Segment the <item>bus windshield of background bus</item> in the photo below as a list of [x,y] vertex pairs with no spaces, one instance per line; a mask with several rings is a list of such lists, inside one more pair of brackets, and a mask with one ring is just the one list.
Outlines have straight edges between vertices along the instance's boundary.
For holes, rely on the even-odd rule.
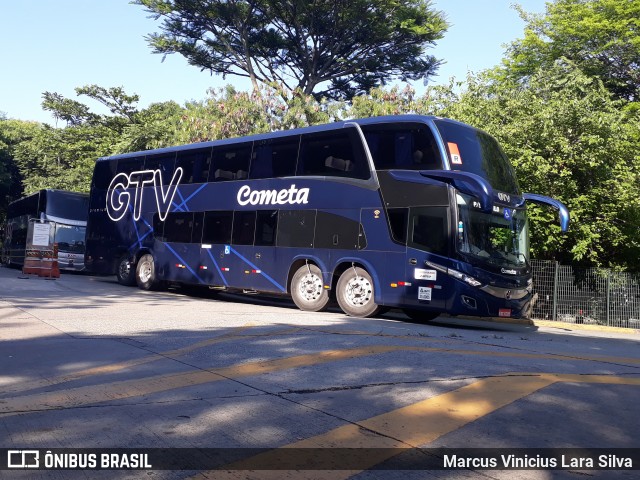
[[59,251],[75,253],[85,253],[85,243],[86,227],[72,226],[60,224],[56,224],[55,237],[55,242],[58,243],[58,247]]
[[487,180],[495,189],[519,196],[519,189],[515,173],[507,157],[495,139],[486,133],[471,127],[444,120],[435,120],[436,125],[442,137],[448,153],[451,169],[477,174]]
[[457,248],[460,253],[472,256],[477,260],[498,266],[523,268],[528,264],[529,244],[528,220],[524,209],[508,209],[500,208],[500,213],[486,213],[474,207],[472,198],[465,195],[457,194],[458,213],[457,238]]
[[46,214],[52,216],[71,220],[86,221],[88,213],[88,197],[76,194],[65,192],[49,192],[47,196]]

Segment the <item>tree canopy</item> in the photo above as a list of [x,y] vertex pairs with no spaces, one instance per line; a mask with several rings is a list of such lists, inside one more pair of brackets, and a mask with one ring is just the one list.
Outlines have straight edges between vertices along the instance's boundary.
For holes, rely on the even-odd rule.
[[526,85],[515,88],[510,82],[497,82],[489,73],[471,79],[460,98],[443,110],[443,114],[466,122],[486,130],[499,140],[514,165],[523,190],[552,196],[566,203],[571,212],[572,224],[568,234],[561,235],[553,211],[532,206],[529,210],[532,221],[532,247],[534,258],[553,258],[565,262],[596,266],[619,267],[634,265],[639,269],[640,243],[637,233],[640,229],[640,116],[621,108],[621,102],[615,101],[599,79],[586,75],[573,63],[562,60],[547,68],[542,68],[532,75]]
[[[457,119],[487,131],[499,140],[515,167],[522,190],[553,196],[569,205],[573,221],[567,235],[560,234],[553,210],[530,207],[533,258],[554,259],[567,263],[640,271],[640,106],[636,97],[614,73],[618,71],[596,61],[617,52],[629,71],[637,70],[637,58],[621,54],[637,44],[637,21],[620,14],[634,9],[637,3],[626,0],[557,0],[547,5],[547,14],[535,20],[531,18],[524,39],[512,43],[502,66],[468,77],[465,82],[430,87],[419,97],[411,87],[373,88],[342,101],[349,91],[337,89],[333,100],[321,99],[297,89],[256,79],[256,87],[247,93],[231,86],[210,91],[208,98],[181,106],[173,102],[157,103],[143,109],[137,107],[138,95],[128,95],[123,88],[104,88],[92,84],[75,90],[79,96],[108,108],[108,114],[97,114],[89,104],[45,91],[43,107],[67,125],[61,128],[7,119],[0,114],[0,217],[3,211],[3,199],[14,196],[20,179],[26,193],[42,188],[60,188],[87,192],[95,159],[100,156],[293,128],[345,119],[407,113],[432,114]],[[578,27],[569,37],[562,32],[569,29],[559,18],[587,21],[587,13],[578,19],[570,10],[606,14],[602,29],[608,30],[611,49],[602,57],[605,33],[594,33],[593,42],[581,37]],[[143,0],[170,15],[174,5],[227,5],[229,9],[255,8],[258,16],[267,14],[269,2],[176,0],[171,2]],[[304,12],[334,3],[319,0],[308,4],[289,3]],[[275,25],[267,22],[262,30],[251,26],[259,41],[256,48],[264,48],[262,33]],[[272,52],[275,66],[289,54],[277,49]],[[348,89],[364,88],[364,84],[350,78]],[[626,47],[612,48],[626,38]],[[534,27],[539,27],[544,36],[536,36]],[[623,35],[622,25],[629,27],[629,35]],[[201,39],[192,44],[199,52]],[[231,15],[236,10],[219,14]]]
[[587,75],[600,78],[608,89],[618,98],[629,101],[640,101],[640,2],[629,0],[556,0],[546,4],[546,12],[542,14],[527,14],[519,7],[521,16],[526,23],[524,37],[511,43],[504,62],[506,74],[518,79],[532,75],[541,67],[548,67],[563,56],[572,61]]
[[148,35],[147,39],[154,52],[165,55],[175,53],[183,55],[189,63],[213,74],[232,75],[249,78],[254,88],[260,83],[278,83],[290,90],[300,89],[301,93],[336,99],[350,98],[396,78],[407,80],[425,79],[435,73],[440,61],[425,52],[446,32],[447,26],[443,13],[433,9],[428,0],[211,0],[134,0],[157,19],[161,19],[160,32]]

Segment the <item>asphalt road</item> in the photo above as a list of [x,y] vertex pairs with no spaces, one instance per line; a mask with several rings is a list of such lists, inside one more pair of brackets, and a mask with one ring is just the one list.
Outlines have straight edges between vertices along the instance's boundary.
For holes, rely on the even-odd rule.
[[[638,478],[639,470],[596,470],[584,465],[554,470],[484,470],[476,467],[433,470],[403,470],[402,459],[433,448],[552,449],[640,449],[640,334],[609,331],[576,330],[577,326],[509,327],[489,323],[485,328],[410,323],[402,314],[392,312],[377,319],[355,319],[338,312],[304,313],[287,301],[204,293],[147,292],[118,285],[114,278],[64,274],[58,281],[23,277],[18,271],[0,267],[0,449],[129,448],[264,449],[298,447],[293,452],[321,452],[323,448],[362,448],[367,455],[348,465],[334,464],[331,470],[239,470],[237,463],[226,469],[82,471],[0,471],[0,478],[237,478],[417,479],[422,478],[542,479],[563,478]],[[270,455],[270,451],[232,450],[244,462]]]

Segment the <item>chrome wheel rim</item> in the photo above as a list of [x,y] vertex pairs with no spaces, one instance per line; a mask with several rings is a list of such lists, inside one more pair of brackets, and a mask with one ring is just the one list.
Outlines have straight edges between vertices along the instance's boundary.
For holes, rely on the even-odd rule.
[[346,286],[346,293],[345,298],[350,305],[354,307],[363,307],[371,301],[373,297],[373,286],[367,279],[361,276],[356,276],[349,280]]
[[312,302],[317,301],[321,297],[323,290],[323,286],[322,279],[317,275],[312,273],[308,273],[301,278],[298,286],[298,290],[302,298],[307,302]]
[[142,282],[145,283],[149,281],[152,278],[153,266],[152,262],[148,261],[145,261],[141,263],[139,273],[139,277]]

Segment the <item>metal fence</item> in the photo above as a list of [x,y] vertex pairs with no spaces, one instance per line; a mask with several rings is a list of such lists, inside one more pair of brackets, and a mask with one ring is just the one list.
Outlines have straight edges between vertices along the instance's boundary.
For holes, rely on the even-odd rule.
[[534,296],[532,318],[577,323],[605,325],[632,328],[640,328],[640,275],[601,269],[567,266],[552,261],[532,260]]

